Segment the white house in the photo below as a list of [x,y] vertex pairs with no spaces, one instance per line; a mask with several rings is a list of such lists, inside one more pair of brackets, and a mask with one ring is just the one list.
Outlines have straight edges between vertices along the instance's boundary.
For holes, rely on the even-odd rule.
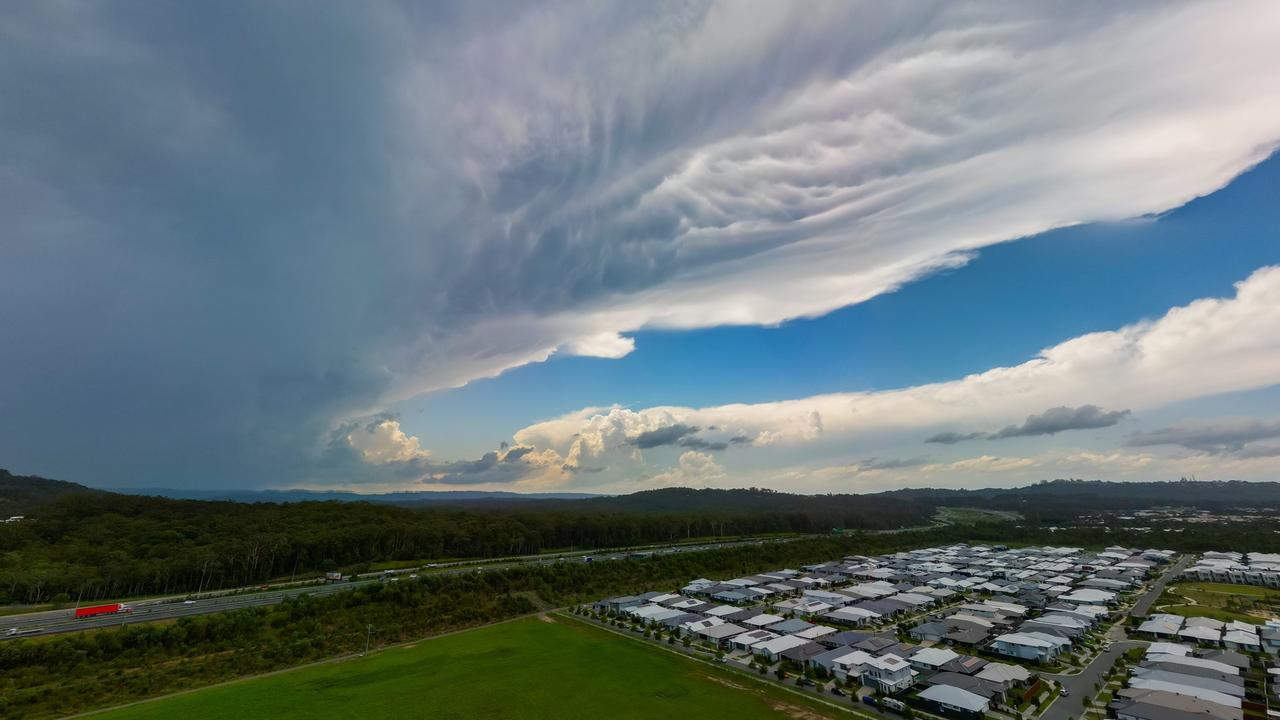
[[949,685],[939,684],[934,685],[919,693],[919,697],[930,701],[938,705],[943,710],[958,711],[964,713],[985,714],[990,706],[988,699],[977,694]]
[[778,659],[779,654],[789,649],[803,645],[807,645],[810,641],[796,636],[786,635],[757,643],[750,648],[753,655],[765,655],[771,662]]
[[907,658],[909,663],[917,669],[927,671],[936,671],[943,665],[959,657],[959,654],[949,649],[938,647],[922,648]]
[[875,686],[884,694],[893,694],[911,687],[914,681],[914,675],[910,664],[906,660],[896,655],[891,654],[873,658],[866,663],[862,676],[862,684]]
[[993,640],[990,647],[994,652],[1023,659],[1044,662],[1049,662],[1058,656],[1070,643],[1064,639],[1042,633],[1010,633],[1001,635]]

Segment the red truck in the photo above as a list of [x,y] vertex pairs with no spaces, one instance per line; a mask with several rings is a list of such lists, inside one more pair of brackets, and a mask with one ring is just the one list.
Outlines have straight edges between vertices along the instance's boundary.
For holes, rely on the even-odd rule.
[[84,618],[107,614],[126,613],[131,612],[131,607],[119,603],[113,603],[104,605],[76,608],[74,615],[75,618]]

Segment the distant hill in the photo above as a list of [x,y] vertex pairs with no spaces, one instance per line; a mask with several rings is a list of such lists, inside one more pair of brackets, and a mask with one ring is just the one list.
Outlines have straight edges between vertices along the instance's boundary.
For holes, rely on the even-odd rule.
[[64,496],[79,493],[95,493],[99,492],[85,486],[70,482],[49,479],[37,476],[17,476],[0,467],[0,519],[16,515],[25,515],[52,501]]
[[1020,512],[1029,519],[1048,522],[1067,519],[1099,511],[1132,511],[1165,506],[1183,506],[1211,510],[1252,509],[1280,509],[1280,482],[1210,481],[1126,482],[1072,480],[1060,479],[1016,488],[989,488],[970,490],[923,488],[888,491],[877,495],[934,506],[979,507]]
[[121,488],[112,490],[123,494],[194,500],[213,500],[251,503],[270,502],[278,503],[320,501],[365,502],[410,506],[424,504],[457,502],[466,503],[491,500],[511,501],[515,502],[547,499],[568,500],[600,497],[589,493],[523,493],[496,491],[419,491],[384,493],[359,493],[347,491],[318,491],[299,489],[273,490],[189,490],[158,488]]

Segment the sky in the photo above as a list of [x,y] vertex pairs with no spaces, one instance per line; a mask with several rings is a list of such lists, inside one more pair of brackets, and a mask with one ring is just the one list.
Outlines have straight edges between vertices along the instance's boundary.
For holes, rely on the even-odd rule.
[[15,2],[0,8],[0,200],[0,467],[103,487],[413,489],[628,492],[665,486],[766,487],[803,492],[867,492],[890,488],[1014,486],[1054,478],[1275,480],[1280,460],[1280,92],[1280,5],[1249,1],[1112,4],[794,2],[261,4]]

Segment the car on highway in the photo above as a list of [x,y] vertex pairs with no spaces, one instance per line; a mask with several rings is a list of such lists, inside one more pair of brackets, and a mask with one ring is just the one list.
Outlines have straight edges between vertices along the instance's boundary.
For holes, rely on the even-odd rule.
[[197,601],[188,599],[189,600],[185,600],[181,603],[184,605],[193,605]]

